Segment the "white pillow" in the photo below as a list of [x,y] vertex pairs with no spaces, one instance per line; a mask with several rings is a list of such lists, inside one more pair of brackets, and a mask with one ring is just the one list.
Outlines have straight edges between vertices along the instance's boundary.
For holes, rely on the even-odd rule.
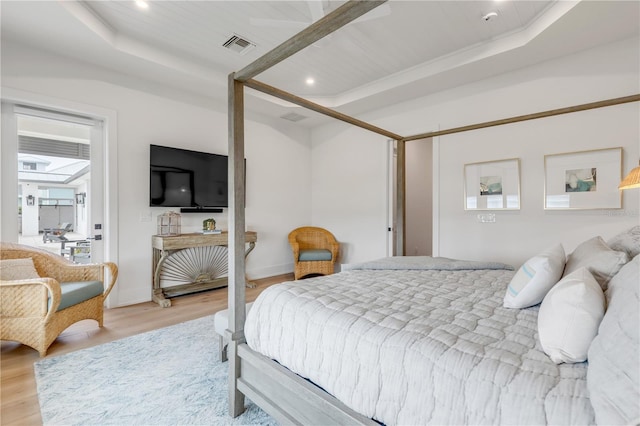
[[40,278],[35,268],[32,258],[19,258],[17,259],[6,259],[0,260],[0,280],[19,280],[35,278]]
[[612,250],[599,235],[582,243],[568,256],[564,273],[564,277],[585,266],[600,285],[603,291],[606,291],[609,281],[620,269],[629,260],[628,255],[624,252]]
[[503,306],[509,308],[524,308],[539,304],[543,299],[547,293],[561,278],[565,265],[565,254],[562,244],[556,246],[548,249],[526,261],[514,276],[511,281],[507,289],[504,299]]
[[541,345],[544,351],[555,364],[582,362],[586,360],[589,347],[597,334],[599,326],[605,312],[605,298],[601,287],[591,274],[586,268],[581,268],[565,277],[548,292],[540,307],[538,315],[538,332]]
[[618,251],[625,251],[628,255],[629,259],[632,259],[640,253],[640,225],[637,225],[615,236],[606,242],[611,249]]
[[623,267],[611,281],[605,295],[608,301],[606,313],[600,325],[598,333],[588,351],[589,367],[587,373],[587,386],[590,394],[589,398],[594,410],[597,424],[608,425],[637,424],[640,417],[640,335],[639,305],[640,297],[640,255],[636,255],[634,259]]

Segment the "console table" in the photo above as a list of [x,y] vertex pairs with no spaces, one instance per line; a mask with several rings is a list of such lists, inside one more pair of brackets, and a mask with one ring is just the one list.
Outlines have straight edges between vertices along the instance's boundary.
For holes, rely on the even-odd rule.
[[[215,288],[223,287],[228,285],[228,232],[224,232],[216,234],[208,234],[198,233],[169,236],[152,235],[153,261],[152,269],[153,277],[153,285],[152,300],[162,307],[171,307],[171,302],[168,298]],[[245,235],[245,241],[249,246],[245,253],[245,257],[254,249],[257,239],[257,232],[247,231]],[[177,282],[184,282],[173,286],[161,287],[161,277]],[[247,282],[247,287],[254,287],[253,283]]]

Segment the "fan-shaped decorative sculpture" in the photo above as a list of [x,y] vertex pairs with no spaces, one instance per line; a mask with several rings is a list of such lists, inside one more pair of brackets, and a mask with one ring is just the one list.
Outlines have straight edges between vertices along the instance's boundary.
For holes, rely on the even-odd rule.
[[227,247],[223,246],[207,246],[203,247],[195,247],[182,250],[176,252],[167,257],[162,266],[160,274],[160,286],[165,287],[183,284],[211,282],[219,278],[228,276],[228,268]]

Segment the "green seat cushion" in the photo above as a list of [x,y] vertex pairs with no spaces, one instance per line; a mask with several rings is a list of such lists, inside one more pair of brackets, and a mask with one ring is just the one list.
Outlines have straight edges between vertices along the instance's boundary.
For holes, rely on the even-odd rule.
[[329,250],[321,249],[310,249],[308,250],[300,250],[299,255],[299,261],[330,261],[332,258],[331,252]]
[[71,306],[78,304],[104,293],[104,287],[102,281],[82,281],[80,282],[70,282],[60,283],[61,291],[61,301],[57,310],[59,311]]

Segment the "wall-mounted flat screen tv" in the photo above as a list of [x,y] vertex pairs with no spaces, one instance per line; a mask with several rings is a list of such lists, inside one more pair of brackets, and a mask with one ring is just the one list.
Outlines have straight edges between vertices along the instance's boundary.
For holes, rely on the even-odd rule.
[[151,144],[150,149],[150,206],[161,207],[184,207],[191,208],[228,207],[228,156],[155,145]]

